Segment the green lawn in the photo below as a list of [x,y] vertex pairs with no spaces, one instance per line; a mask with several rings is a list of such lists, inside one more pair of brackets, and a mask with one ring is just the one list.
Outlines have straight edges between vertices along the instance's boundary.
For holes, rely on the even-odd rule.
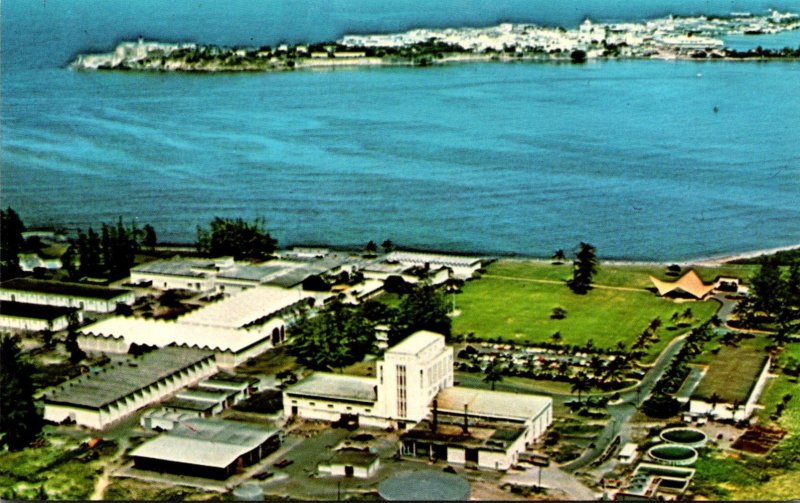
[[[665,324],[659,331],[660,340],[650,349],[650,358],[659,353],[670,339],[682,331],[669,326],[669,318],[676,312],[683,312],[688,306],[694,314],[693,325],[709,319],[717,311],[719,304],[713,301],[676,304],[647,291],[629,291],[595,288],[586,295],[575,295],[563,284],[540,283],[535,281],[560,281],[569,276],[569,267],[522,261],[500,261],[489,266],[486,273],[481,279],[468,282],[456,300],[460,315],[454,319],[453,333],[467,334],[473,332],[480,340],[499,337],[520,342],[545,342],[556,331],[560,332],[564,344],[584,344],[591,338],[597,347],[613,347],[620,341],[628,345],[646,328],[652,319],[659,317]],[[610,285],[626,288],[639,288],[648,283],[647,273],[638,266],[631,270],[626,266],[606,266],[596,282],[601,285],[604,277]],[[567,311],[566,319],[554,320],[549,317],[554,307],[561,307]]]
[[[666,267],[662,265],[609,265],[601,264],[593,282],[603,285],[642,288],[649,288],[653,287],[648,275],[652,275],[662,280],[670,281],[678,278],[665,275]],[[564,281],[572,277],[572,265],[568,263],[556,265],[540,261],[502,260],[489,265],[486,275],[504,275],[522,278]],[[715,267],[692,267],[705,282],[710,283],[718,276],[729,276],[738,277],[745,281],[757,270],[757,266],[749,265],[735,265],[728,264]],[[681,273],[688,271],[685,267]]]

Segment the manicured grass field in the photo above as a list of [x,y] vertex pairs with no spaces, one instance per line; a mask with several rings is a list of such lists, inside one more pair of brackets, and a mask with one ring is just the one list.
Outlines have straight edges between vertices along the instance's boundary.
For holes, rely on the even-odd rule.
[[[623,290],[595,288],[586,295],[574,295],[562,281],[571,274],[569,266],[554,266],[544,263],[513,261],[501,261],[490,265],[481,279],[468,282],[456,299],[457,307],[462,313],[453,320],[453,332],[463,334],[474,333],[477,338],[486,339],[499,337],[520,342],[547,342],[553,333],[560,332],[563,343],[583,345],[591,339],[596,347],[613,347],[619,342],[629,345],[657,316],[662,320],[664,326],[657,332],[661,339],[651,347],[649,357],[657,355],[674,336],[685,330],[673,330],[668,321],[675,312],[681,313],[689,307],[694,315],[693,326],[711,318],[720,306],[716,301],[676,304],[641,288],[648,283],[647,272],[639,269],[629,271],[626,266],[605,266],[602,270],[610,285]],[[550,319],[555,306],[566,310],[566,318],[561,320]],[[595,282],[601,286],[604,276],[600,275]]]
[[715,393],[719,396],[721,402],[732,402],[738,399],[742,405],[746,400],[765,363],[766,355],[763,349],[767,339],[762,337],[741,341],[738,347],[724,346],[720,349],[719,353],[712,358],[706,373],[692,395],[698,397],[709,398]]
[[[594,282],[602,285],[641,288],[653,288],[652,283],[648,276],[652,275],[664,281],[674,281],[678,277],[666,275],[667,270],[664,265],[611,265],[601,264],[595,277]],[[572,263],[557,265],[542,261],[501,260],[489,266],[486,274],[495,275],[505,275],[523,278],[565,281],[572,277]],[[699,266],[693,268],[705,283],[710,283],[719,276],[728,276],[737,277],[747,282],[759,266],[751,265],[735,265],[728,264],[715,267]],[[683,268],[680,274],[685,273],[689,268]]]

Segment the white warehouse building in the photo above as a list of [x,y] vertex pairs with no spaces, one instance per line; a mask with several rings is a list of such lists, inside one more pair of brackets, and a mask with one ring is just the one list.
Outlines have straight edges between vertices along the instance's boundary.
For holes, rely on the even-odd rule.
[[100,429],[146,406],[159,401],[181,389],[216,373],[218,369],[212,353],[198,350],[170,347],[154,351],[124,362],[107,365],[98,371],[90,372],[62,384],[44,396],[44,419],[58,423],[69,420],[83,426]]

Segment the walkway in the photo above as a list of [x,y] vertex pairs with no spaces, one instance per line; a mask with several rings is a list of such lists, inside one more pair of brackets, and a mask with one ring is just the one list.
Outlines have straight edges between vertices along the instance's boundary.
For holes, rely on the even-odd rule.
[[[566,286],[565,281],[539,279],[523,278],[510,276],[490,274],[485,274],[481,277],[490,278],[496,278],[508,280],[543,284],[562,285]],[[591,284],[591,288],[610,290],[634,292],[645,292],[650,293],[650,291],[644,288],[623,287],[597,284]]]

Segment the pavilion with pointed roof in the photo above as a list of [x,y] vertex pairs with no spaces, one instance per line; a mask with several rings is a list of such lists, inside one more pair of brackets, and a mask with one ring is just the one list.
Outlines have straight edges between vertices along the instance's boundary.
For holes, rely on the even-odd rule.
[[650,278],[658,292],[659,296],[666,297],[688,298],[701,300],[711,293],[717,284],[705,284],[696,272],[692,268],[674,282],[663,281],[650,275]]

